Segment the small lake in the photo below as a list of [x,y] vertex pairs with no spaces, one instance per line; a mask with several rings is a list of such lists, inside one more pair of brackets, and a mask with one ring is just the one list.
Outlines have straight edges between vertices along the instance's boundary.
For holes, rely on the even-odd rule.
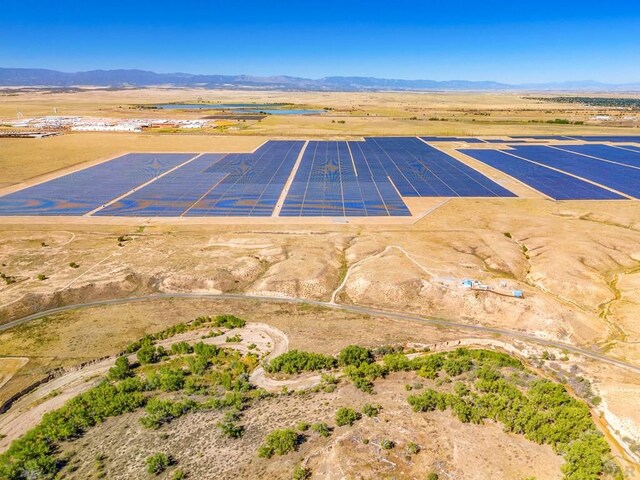
[[274,115],[312,115],[323,114],[322,110],[293,109],[289,108],[273,108],[279,106],[279,104],[159,104],[154,106],[160,109],[201,110],[225,110],[234,113],[240,113],[255,114],[264,113]]

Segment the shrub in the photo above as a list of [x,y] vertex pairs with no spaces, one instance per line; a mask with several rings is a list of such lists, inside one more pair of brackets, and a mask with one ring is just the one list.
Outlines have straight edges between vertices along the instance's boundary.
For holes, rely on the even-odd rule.
[[302,421],[296,425],[296,430],[300,431],[301,432],[307,431],[310,427],[310,425],[308,422]]
[[444,370],[449,376],[453,377],[458,376],[472,369],[474,364],[470,358],[461,357],[463,358],[450,358],[445,361],[443,365]]
[[140,364],[147,364],[156,363],[160,360],[160,356],[157,352],[155,346],[148,344],[142,346],[137,352],[136,356]]
[[148,473],[151,474],[158,475],[165,471],[167,467],[172,464],[172,459],[164,453],[156,453],[146,459],[147,469]]
[[182,469],[178,469],[174,471],[172,476],[172,480],[183,480],[187,478],[187,476]]
[[439,475],[437,473],[433,472],[432,472],[427,476],[427,480],[439,480]]
[[356,388],[368,393],[373,393],[373,381],[380,377],[384,377],[388,372],[387,366],[382,365],[382,366],[375,363],[363,363],[358,366],[350,365],[345,368],[344,372],[351,380]]
[[352,426],[355,422],[361,418],[361,415],[353,409],[345,407],[342,407],[337,410],[335,418],[337,426],[343,426],[347,425]]
[[176,354],[182,355],[187,354],[189,354],[193,352],[193,347],[186,342],[182,341],[183,342],[178,342],[171,345],[171,353],[175,355]]
[[232,315],[219,315],[213,318],[213,322],[216,327],[223,327],[231,329],[236,328],[242,328],[247,324],[244,320]]
[[323,422],[318,422],[320,423],[315,423],[311,425],[310,430],[318,434],[323,437],[327,437],[331,435],[331,430],[329,426],[325,423]]
[[362,408],[362,413],[367,416],[370,417],[377,417],[382,408],[380,405],[376,404],[372,404],[366,403]]
[[165,400],[157,398],[151,398],[148,402],[145,408],[147,415],[140,418],[140,423],[144,426],[148,428],[156,429],[160,428],[163,424],[168,423],[174,419],[198,409],[199,405],[195,402],[191,400],[186,400],[182,402],[174,402],[169,400]]
[[130,377],[134,374],[131,370],[130,364],[127,357],[121,356],[116,359],[115,364],[108,372],[108,378],[111,380],[122,380],[126,378]]
[[401,353],[394,353],[383,356],[383,360],[384,364],[389,370],[393,372],[402,371],[408,371],[412,369],[412,363],[407,356]]
[[265,458],[270,458],[274,455],[285,455],[297,449],[301,439],[298,433],[291,429],[282,429],[280,430],[275,430],[268,435],[258,451],[259,456]]
[[202,342],[197,342],[193,347],[193,352],[198,356],[208,359],[210,359],[218,355],[220,349],[214,345],[206,344]]
[[380,445],[382,449],[386,450],[390,450],[394,448],[396,443],[391,440],[387,439],[383,439]]
[[310,469],[308,468],[303,467],[299,465],[295,469],[293,473],[293,480],[306,480],[310,478],[311,478],[312,473]]
[[217,423],[217,427],[220,429],[224,436],[231,438],[241,438],[244,433],[244,427],[237,424],[240,417],[238,413],[234,412],[228,412],[225,416],[224,421]]
[[238,334],[235,335],[226,337],[225,340],[226,343],[237,343],[241,342],[242,339],[240,335]]
[[148,378],[148,383],[154,388],[166,391],[177,391],[182,390],[185,384],[185,372],[179,368],[169,368],[165,366],[160,368],[157,372],[150,374]]
[[206,371],[209,366],[209,360],[205,357],[201,355],[197,355],[195,356],[191,356],[187,358],[187,365],[191,373],[197,375],[202,375]]
[[432,411],[436,409],[444,410],[447,405],[444,395],[432,389],[428,389],[419,395],[408,396],[408,402],[412,407],[415,412],[425,412]]
[[374,360],[372,352],[366,348],[354,345],[350,345],[341,351],[338,358],[340,365],[346,366],[351,365],[358,367],[363,364],[371,364]]
[[420,452],[421,448],[417,443],[413,442],[409,442],[407,445],[406,449],[408,454],[413,455],[417,454]]
[[265,370],[270,373],[282,372],[288,374],[295,374],[307,371],[315,371],[334,368],[337,364],[337,360],[335,358],[321,354],[292,350],[275,358],[265,366]]

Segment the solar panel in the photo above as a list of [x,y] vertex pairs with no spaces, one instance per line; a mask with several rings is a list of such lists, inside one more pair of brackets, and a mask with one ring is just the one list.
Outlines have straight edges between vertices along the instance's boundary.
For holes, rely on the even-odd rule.
[[382,151],[388,160],[386,168],[389,175],[403,196],[467,197],[514,197],[514,194],[465,164],[432,146],[428,145],[416,138],[371,138],[366,141]]
[[460,151],[517,179],[548,196],[556,200],[605,199],[620,199],[624,197],[603,188],[557,171],[525,160],[514,157],[500,150],[481,150],[465,149]]
[[139,153],[127,155],[53,179],[44,183],[0,197],[0,215],[83,215],[174,168],[193,158],[195,154],[176,154]]
[[616,190],[636,198],[640,198],[640,170],[626,166],[607,162],[544,146],[524,146],[514,148],[513,153],[519,156],[547,165],[592,181],[599,184]]

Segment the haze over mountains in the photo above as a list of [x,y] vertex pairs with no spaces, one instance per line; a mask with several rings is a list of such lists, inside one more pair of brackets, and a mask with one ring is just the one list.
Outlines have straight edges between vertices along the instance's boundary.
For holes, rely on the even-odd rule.
[[489,81],[476,81],[454,80],[445,81],[389,79],[369,77],[354,77],[334,76],[317,79],[311,79],[287,76],[272,76],[264,77],[244,75],[211,75],[180,73],[157,73],[150,71],[130,69],[106,70],[97,70],[71,73],[45,69],[17,68],[0,68],[0,86],[31,86],[62,87],[85,86],[112,87],[137,87],[162,86],[245,89],[336,91],[422,90],[463,91],[475,90],[480,91],[548,90],[557,91],[640,91],[640,81],[627,84],[607,84],[594,81],[572,81],[547,83],[511,84]]

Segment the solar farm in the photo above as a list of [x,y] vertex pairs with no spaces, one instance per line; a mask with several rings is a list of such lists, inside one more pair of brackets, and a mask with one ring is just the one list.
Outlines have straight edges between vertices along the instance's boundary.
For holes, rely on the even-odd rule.
[[[29,185],[0,197],[0,216],[181,217],[410,217],[414,215],[405,202],[409,198],[514,198],[518,196],[506,186],[515,180],[543,197],[554,200],[632,200],[640,198],[640,137],[610,137],[520,136],[486,139],[471,137],[372,137],[357,141],[320,141],[280,140],[268,141],[251,153],[131,153],[34,185]],[[491,176],[474,168],[474,161],[490,167]]]

